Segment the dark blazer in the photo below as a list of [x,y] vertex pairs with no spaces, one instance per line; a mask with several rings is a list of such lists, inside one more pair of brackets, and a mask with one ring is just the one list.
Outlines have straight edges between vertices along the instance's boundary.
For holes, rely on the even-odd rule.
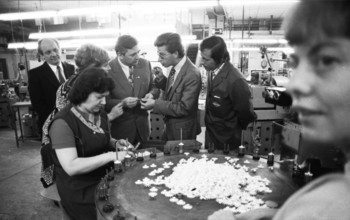
[[206,108],[205,114],[206,136],[206,147],[209,142],[214,143],[216,148],[219,149],[223,148],[223,144],[230,144],[232,149],[238,147],[240,144],[242,129],[246,128],[248,124],[254,120],[256,116],[254,112],[251,100],[251,94],[247,83],[240,72],[229,62],[226,62],[220,71],[211,83],[211,88],[207,87]]
[[163,139],[168,140],[180,140],[180,129],[182,129],[182,136],[183,140],[190,139],[196,139],[196,136],[200,128],[197,118],[198,106],[198,99],[201,87],[201,76],[200,72],[194,64],[186,57],[186,61],[177,76],[171,89],[169,91],[168,79],[166,85],[165,90],[161,99],[156,100],[153,110],[156,113],[165,115],[166,128]]
[[[134,82],[132,88],[117,58],[116,58],[109,62],[110,69],[109,74],[112,78],[116,86],[107,98],[106,103],[106,108],[107,112],[110,112],[112,108],[123,100],[124,98],[131,97],[143,98],[147,93],[151,93],[157,99],[159,95],[159,90],[154,85],[152,72],[150,62],[141,58],[138,63],[134,68]],[[129,142],[133,144],[137,144],[135,142],[139,141],[140,137],[142,141],[146,141],[150,134],[149,117],[148,111],[140,108],[140,104],[131,109],[127,107],[123,109],[124,111],[123,115],[115,119],[111,123],[111,136],[117,139],[124,138],[122,139],[128,138]]]
[[[45,62],[40,66],[29,70],[28,75],[28,88],[33,110],[37,113],[38,117],[38,124],[40,131],[45,121],[48,116],[53,110],[55,106],[56,97],[56,93],[58,88],[60,84],[55,74],[52,70],[47,62]],[[69,64],[65,62],[62,63],[64,73],[67,80],[74,73],[74,65]]]

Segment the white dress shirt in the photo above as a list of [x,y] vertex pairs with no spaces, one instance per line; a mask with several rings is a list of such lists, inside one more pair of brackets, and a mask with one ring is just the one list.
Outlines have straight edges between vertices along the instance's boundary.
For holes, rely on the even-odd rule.
[[[175,82],[178,75],[178,74],[186,61],[186,56],[184,56],[180,61],[174,68],[176,72],[175,73],[174,78],[174,82]],[[170,72],[172,68],[172,67],[168,69],[168,77],[170,73]]]
[[48,63],[48,64],[54,73],[56,77],[58,80],[59,81],[60,81],[58,73],[57,66],[60,66],[62,75],[64,79],[65,80],[66,80],[65,73],[64,75],[64,70],[61,62],[60,61],[59,65],[52,65]]
[[118,56],[118,61],[121,66],[121,67],[123,71],[126,76],[127,79],[129,79],[130,71],[130,67],[124,64],[120,61],[119,57]]

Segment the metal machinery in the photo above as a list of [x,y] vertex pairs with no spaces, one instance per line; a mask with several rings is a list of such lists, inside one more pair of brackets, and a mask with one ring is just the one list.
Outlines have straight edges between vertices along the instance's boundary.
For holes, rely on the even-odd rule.
[[[259,155],[266,155],[270,152],[278,153],[280,152],[279,148],[274,145],[274,128],[273,124],[277,121],[283,121],[283,119],[289,110],[289,106],[281,106],[274,103],[264,101],[266,100],[265,96],[269,93],[266,91],[272,91],[273,87],[269,87],[257,85],[250,85],[250,88],[252,96],[252,101],[254,108],[254,110],[257,115],[257,121],[251,123],[245,131],[243,131],[242,136],[243,143],[246,147],[248,152],[253,152],[254,148],[259,148]],[[273,101],[288,99],[284,95],[276,95],[271,99],[276,99]],[[272,92],[274,94],[281,94],[283,93],[277,90]],[[275,88],[282,89],[277,87]]]
[[280,153],[280,150],[278,146],[274,144],[275,137],[274,134],[274,123],[283,121],[285,116],[289,111],[289,107],[291,104],[291,99],[285,92],[284,86],[289,82],[285,56],[282,52],[270,51],[265,47],[260,47],[260,52],[254,51],[249,52],[247,64],[245,67],[248,73],[248,80],[250,76],[250,89],[252,96],[252,101],[254,109],[257,115],[257,121],[249,125],[242,135],[242,144],[246,146],[248,152],[252,152],[258,150],[259,155],[266,155],[271,152],[276,153]]
[[319,144],[312,144],[303,139],[301,125],[298,124],[296,114],[289,110],[292,100],[283,87],[273,87],[251,86],[251,90],[253,95],[253,103],[255,111],[258,116],[256,122],[250,125],[244,133],[244,140],[248,146],[248,150],[252,151],[259,147],[259,155],[265,155],[271,152],[280,155],[280,161],[292,160],[294,164],[294,175],[298,176],[304,179],[304,172],[311,172],[315,177],[330,171],[339,170],[343,168],[344,158],[340,151],[336,146],[332,146]]

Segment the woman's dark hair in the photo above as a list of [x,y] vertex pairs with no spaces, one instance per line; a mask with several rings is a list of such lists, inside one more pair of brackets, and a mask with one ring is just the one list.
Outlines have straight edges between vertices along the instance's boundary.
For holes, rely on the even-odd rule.
[[136,39],[130,35],[123,35],[119,37],[116,44],[115,49],[117,55],[120,54],[125,55],[128,49],[131,49],[137,45],[138,43]]
[[206,49],[212,50],[211,51],[211,58],[217,63],[215,64],[219,64],[230,60],[229,52],[228,52],[226,44],[222,38],[217,36],[212,36],[203,40],[200,45],[200,50],[202,51]]
[[350,1],[346,0],[302,0],[287,16],[283,24],[283,29],[285,32],[285,36],[291,45],[300,45],[306,43],[310,43],[330,37],[341,37],[350,38]]
[[180,35],[176,33],[165,33],[158,36],[154,44],[156,47],[166,46],[166,50],[170,53],[175,53],[176,51],[178,52],[178,56],[179,58],[183,58],[185,54],[183,45],[182,44]]
[[78,75],[76,80],[69,94],[68,98],[71,103],[75,105],[80,104],[85,101],[92,92],[100,93],[104,93],[112,90],[115,86],[113,80],[109,77],[104,69],[100,68],[92,67],[94,68],[88,68]]

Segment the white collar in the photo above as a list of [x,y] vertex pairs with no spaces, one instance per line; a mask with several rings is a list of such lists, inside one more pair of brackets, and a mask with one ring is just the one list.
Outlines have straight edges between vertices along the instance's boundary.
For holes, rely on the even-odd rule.
[[223,67],[225,63],[226,62],[222,63],[219,67],[212,71],[213,75],[214,78],[219,72],[220,72]]
[[186,61],[186,57],[185,55],[175,67],[174,65],[174,70],[175,68],[176,73],[179,73],[181,69]]
[[118,55],[118,60],[122,68],[126,68],[129,69],[129,66],[126,65],[121,61],[119,56]]
[[64,70],[61,61],[58,65],[54,65],[50,64],[47,62],[47,63],[53,71],[55,74],[57,71],[57,66],[61,66],[60,67],[63,73]]
[[118,61],[127,78],[128,78],[130,73],[129,74],[130,68],[130,67],[126,65],[121,61],[119,56],[117,57],[118,59]]
[[184,56],[177,65],[172,67],[168,69],[168,75],[169,75],[172,68],[176,69],[175,70],[175,74],[174,78],[176,79],[176,77],[185,63],[186,61],[186,56]]

